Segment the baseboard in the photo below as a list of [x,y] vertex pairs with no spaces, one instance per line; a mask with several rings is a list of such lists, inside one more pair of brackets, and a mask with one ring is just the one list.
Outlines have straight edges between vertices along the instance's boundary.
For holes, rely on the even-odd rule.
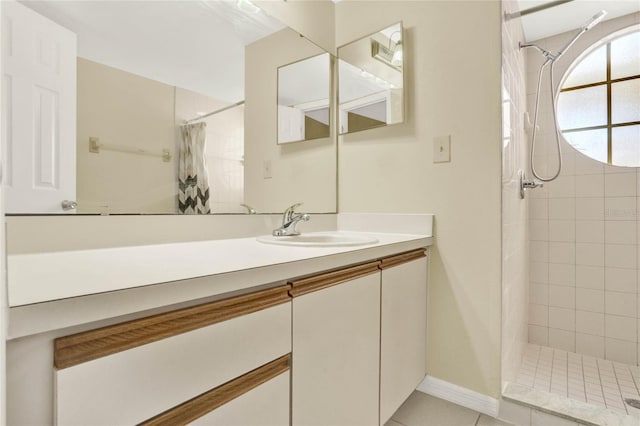
[[493,417],[497,417],[499,410],[499,400],[477,392],[445,381],[431,376],[427,375],[417,388],[419,391],[448,401]]

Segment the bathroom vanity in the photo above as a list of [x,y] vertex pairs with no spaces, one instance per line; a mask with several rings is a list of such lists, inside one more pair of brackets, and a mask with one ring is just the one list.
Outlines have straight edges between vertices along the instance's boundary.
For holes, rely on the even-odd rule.
[[[429,235],[370,233],[378,242],[360,246],[298,247],[264,244],[249,238],[150,246],[10,256],[8,262],[9,279],[33,288],[14,293],[14,297],[32,301],[10,308],[8,405],[9,424],[368,424],[384,424],[425,376],[427,279],[428,248],[433,241]],[[36,294],[46,275],[58,296],[51,300],[51,287]],[[75,265],[78,272],[65,283],[59,272]],[[157,268],[172,281],[159,281]],[[93,294],[79,294],[83,286]]]

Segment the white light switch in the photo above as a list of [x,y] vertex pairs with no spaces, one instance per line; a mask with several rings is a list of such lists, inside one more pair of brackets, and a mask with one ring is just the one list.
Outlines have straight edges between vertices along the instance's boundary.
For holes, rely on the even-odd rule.
[[451,138],[449,134],[445,136],[439,136],[434,138],[434,142],[433,163],[451,162],[450,147]]
[[272,169],[271,160],[264,160],[263,165],[263,179],[268,179],[272,178]]

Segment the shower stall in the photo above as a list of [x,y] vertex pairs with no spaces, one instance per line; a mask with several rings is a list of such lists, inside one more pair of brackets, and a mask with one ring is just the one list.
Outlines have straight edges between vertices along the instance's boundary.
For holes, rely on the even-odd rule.
[[[520,10],[519,1],[503,0],[502,44],[503,138],[502,204],[502,372],[503,398],[589,424],[623,424],[640,420],[640,372],[639,363],[640,301],[638,272],[640,268],[640,175],[637,168],[640,160],[640,126],[640,16],[637,3],[620,1],[599,2],[557,1],[529,10]],[[542,36],[531,24],[551,28],[559,21],[568,23],[570,14],[580,23]],[[572,121],[555,108],[570,105],[582,115]],[[616,76],[615,56],[625,59],[629,72],[623,76]],[[593,125],[566,124],[600,116],[603,120]],[[599,3],[607,3],[608,14],[605,21]],[[592,65],[604,57],[602,71]],[[570,73],[579,74],[579,78],[567,77]],[[636,10],[624,10],[624,6],[633,6]],[[525,198],[520,197],[523,182]]]

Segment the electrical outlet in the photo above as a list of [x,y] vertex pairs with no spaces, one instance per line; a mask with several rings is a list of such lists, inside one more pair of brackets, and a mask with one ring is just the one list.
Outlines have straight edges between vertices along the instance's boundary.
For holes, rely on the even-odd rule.
[[271,160],[264,160],[263,163],[263,178],[266,179],[271,179],[272,177],[272,167]]
[[451,140],[450,134],[445,136],[439,136],[434,138],[434,143],[433,162],[436,163],[451,162],[450,148],[450,144]]

